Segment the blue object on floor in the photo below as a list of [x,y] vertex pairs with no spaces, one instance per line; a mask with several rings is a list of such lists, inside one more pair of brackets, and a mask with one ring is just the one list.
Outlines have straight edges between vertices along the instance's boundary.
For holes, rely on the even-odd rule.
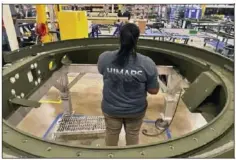
[[170,139],[172,138],[171,135],[169,128],[167,128],[166,131],[167,138]]
[[62,117],[62,113],[60,114],[58,114],[58,115],[54,120],[48,129],[45,133],[43,137],[44,141],[45,140],[47,136],[56,123],[59,119],[60,118]]

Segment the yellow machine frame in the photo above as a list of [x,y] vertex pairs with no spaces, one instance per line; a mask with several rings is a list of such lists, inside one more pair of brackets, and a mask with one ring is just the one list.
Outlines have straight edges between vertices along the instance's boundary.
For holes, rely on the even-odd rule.
[[[82,38],[88,38],[88,23],[87,16],[85,11],[63,11],[62,9],[62,5],[55,5],[54,7],[54,11],[56,15],[58,27],[59,27],[61,40],[75,39]],[[37,13],[36,18],[36,23],[39,24],[41,23],[46,24],[47,28],[47,33],[49,30],[47,24],[46,5],[36,5],[36,9]],[[42,43],[45,43],[52,42],[52,35],[48,34],[42,37],[41,39]]]
[[75,39],[82,38],[88,38],[88,23],[87,16],[85,11],[61,11],[59,12],[58,13],[58,24],[59,24],[61,40]]
[[[46,24],[47,32],[48,33],[49,30],[47,24],[46,9],[46,5],[36,5],[36,13],[37,11],[36,18],[36,23],[39,24],[41,23]],[[46,34],[46,35],[41,38],[42,43],[47,43],[52,41],[52,39],[50,35],[48,34]]]

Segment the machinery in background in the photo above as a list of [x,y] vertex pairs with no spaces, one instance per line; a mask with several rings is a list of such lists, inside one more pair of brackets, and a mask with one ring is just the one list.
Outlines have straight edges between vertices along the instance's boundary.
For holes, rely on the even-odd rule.
[[[88,38],[88,23],[87,16],[85,11],[77,11],[69,12],[62,11],[58,12],[58,23],[60,30],[60,34],[61,40],[76,39],[84,38]],[[70,25],[68,25],[68,22],[70,22]]]
[[[48,17],[52,17],[48,11],[47,13],[46,6],[47,5],[37,5],[35,6],[37,7],[29,9],[28,7],[26,14],[30,17],[34,15],[35,15],[35,11],[37,13],[35,19],[34,17],[30,18],[20,17],[24,19],[16,19],[15,23],[16,27],[15,28],[20,31],[18,32],[24,45],[21,45],[22,47],[39,43],[46,43],[50,42],[55,41],[54,35],[55,37],[55,34],[58,40],[63,39],[61,40],[70,39],[87,38],[88,36],[88,23],[86,15],[84,11],[78,11],[68,12],[60,10],[60,5],[55,5],[55,7],[51,9],[54,10],[54,14],[56,14],[55,18],[49,20]],[[67,25],[68,23],[68,19],[72,24],[72,22],[75,24],[71,25]],[[17,13],[15,13],[15,9],[13,7],[14,15]],[[52,29],[52,26],[56,26],[56,28]]]
[[222,18],[225,16],[231,17],[229,18],[232,20],[234,20],[234,4],[232,5],[206,5],[205,11],[205,15],[207,16],[214,15],[219,17],[223,17]]
[[[22,17],[26,19],[14,19],[17,37],[20,47],[23,47],[40,43],[45,43],[55,41],[53,37],[56,35],[58,40],[85,38],[89,37],[92,38],[104,36],[118,36],[121,26],[129,20],[123,17],[86,17],[86,13],[82,11],[77,11],[80,9],[72,6],[73,11],[63,11],[62,6],[60,5],[54,5],[54,11],[56,15],[55,19],[48,19],[48,16],[51,17],[50,13],[45,9],[46,5],[36,5],[36,8],[31,8],[24,5],[12,6],[17,8],[13,10],[13,17]],[[207,33],[216,34],[217,38],[222,37],[222,42],[218,42],[215,38],[211,39],[205,38],[205,45],[208,44],[214,46],[216,51],[228,57],[233,58],[234,52],[234,48],[228,44],[228,39],[234,39],[234,26],[232,22],[219,23],[218,21],[207,18],[203,19],[199,19],[204,13],[207,8],[206,6],[201,8],[192,6],[179,6],[164,7],[165,11],[169,13],[169,21],[174,22],[172,26],[178,28],[182,25],[182,28],[187,28],[199,30],[202,30]],[[150,37],[162,39],[168,39],[174,42],[183,40],[186,45],[190,37],[185,35],[167,34],[163,33],[160,29],[166,27],[161,18],[155,17],[157,18],[154,23],[145,23],[146,28],[140,37]],[[4,42],[3,50],[8,50],[9,48],[6,44],[8,43],[6,34],[3,38]],[[92,21],[92,29],[90,34],[88,30],[88,19]],[[103,25],[109,31],[109,35],[102,34]],[[115,30],[111,35],[111,26],[115,26]],[[51,29],[51,25],[57,25],[57,29]],[[73,25],[67,25],[67,21],[73,22]],[[36,15],[37,19],[27,18]],[[153,7],[152,13],[156,12]],[[158,11],[162,12],[163,7]],[[168,24],[168,20],[165,20]]]

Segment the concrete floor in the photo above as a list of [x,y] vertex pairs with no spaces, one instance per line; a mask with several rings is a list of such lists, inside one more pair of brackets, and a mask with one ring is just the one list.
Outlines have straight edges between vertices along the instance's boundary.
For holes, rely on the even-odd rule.
[[[75,114],[79,114],[95,116],[102,115],[100,104],[102,99],[102,86],[103,88],[102,76],[98,74],[87,73],[71,88],[72,104]],[[43,103],[40,108],[32,109],[26,116],[16,127],[20,129],[31,134],[42,138],[43,137],[54,120],[58,115],[63,112],[63,108],[59,97],[59,93],[53,86],[49,91],[41,100]],[[206,124],[205,120],[200,114],[196,114],[190,113],[182,101],[180,101],[176,114],[171,126],[169,127],[170,133],[172,138],[181,136],[197,129],[202,126]],[[148,95],[148,102],[149,106],[146,113],[145,120],[155,120],[160,117],[160,113],[164,112],[164,93],[160,93],[157,95]],[[69,140],[69,139],[62,141],[63,143],[76,145],[81,144],[93,145],[96,144],[104,145],[104,137],[100,137],[96,139],[92,139],[89,143],[79,140]],[[140,133],[140,143],[143,144],[155,142],[168,139],[165,132],[157,137],[147,137]],[[154,123],[143,123],[142,129],[147,129],[155,132],[157,131],[154,126]],[[119,145],[125,145],[125,134],[123,128],[120,136],[120,140]],[[74,78],[70,76],[69,80],[70,81]]]

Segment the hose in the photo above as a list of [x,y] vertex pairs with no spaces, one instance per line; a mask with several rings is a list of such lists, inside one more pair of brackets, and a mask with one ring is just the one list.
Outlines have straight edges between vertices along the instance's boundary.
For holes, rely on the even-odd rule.
[[[161,134],[167,130],[172,123],[177,111],[177,110],[180,100],[182,92],[182,89],[181,89],[178,100],[176,106],[174,113],[171,120],[169,124],[164,127],[164,129],[163,129],[158,133],[148,133],[147,129],[143,129],[142,132],[145,136],[153,137],[161,135]],[[158,118],[155,123],[155,125],[158,121]],[[158,129],[156,125],[154,126]]]

